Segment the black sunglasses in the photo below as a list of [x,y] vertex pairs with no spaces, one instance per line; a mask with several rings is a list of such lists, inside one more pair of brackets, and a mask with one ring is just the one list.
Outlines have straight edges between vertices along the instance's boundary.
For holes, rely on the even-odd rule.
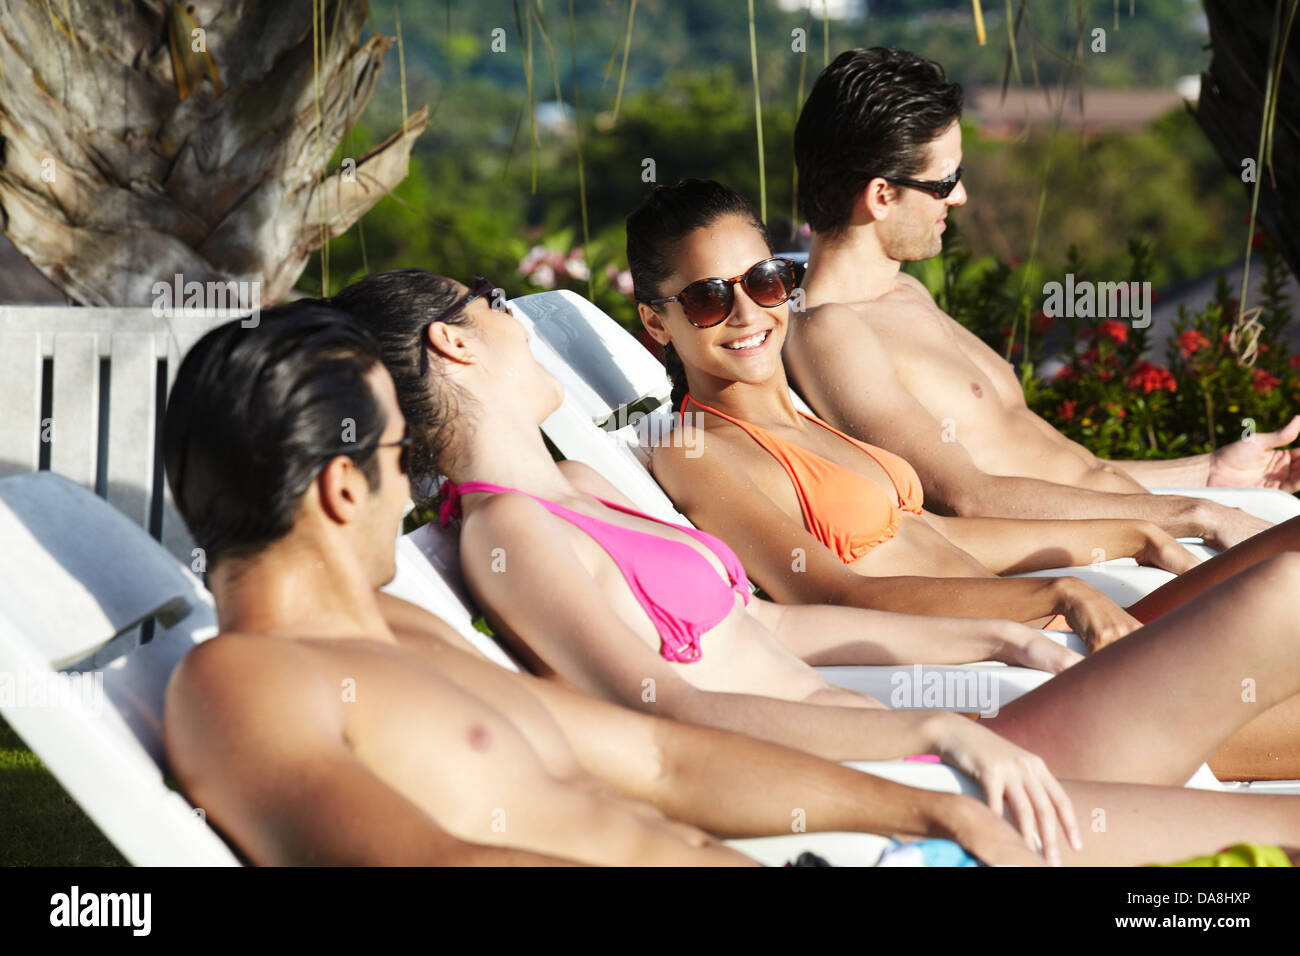
[[388,447],[397,447],[401,449],[398,460],[398,468],[402,474],[409,475],[410,455],[410,449],[412,442],[412,437],[408,434],[397,442],[379,442],[360,446],[353,444],[344,445],[325,453],[328,458],[343,454],[354,457],[358,454]]
[[770,308],[787,302],[797,287],[796,262],[779,256],[759,261],[743,274],[730,278],[707,278],[694,281],[682,289],[677,295],[643,301],[652,307],[675,301],[680,303],[688,321],[697,328],[710,328],[726,320],[734,309],[734,285],[742,283],[746,293],[759,307]]
[[476,273],[475,278],[476,283],[469,293],[438,315],[421,329],[419,375],[424,378],[429,369],[428,346],[428,329],[433,323],[445,321],[462,311],[478,298],[488,296],[493,310],[501,312],[510,312],[503,299],[499,299],[495,294],[497,287],[482,275]]
[[962,176],[964,166],[958,166],[954,174],[939,180],[922,180],[906,178],[886,178],[886,182],[895,185],[913,188],[927,192],[940,199],[946,198],[956,187]]

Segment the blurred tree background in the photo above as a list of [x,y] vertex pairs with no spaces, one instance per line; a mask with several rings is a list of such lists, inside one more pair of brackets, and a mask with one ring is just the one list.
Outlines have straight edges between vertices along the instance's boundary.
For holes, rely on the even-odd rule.
[[[559,262],[584,240],[579,160],[585,177],[589,243],[583,264],[571,258],[567,284],[589,293],[625,322],[632,309],[611,287],[624,267],[622,220],[651,186],[642,180],[643,160],[653,159],[658,183],[689,175],[718,178],[759,202],[760,188],[747,5],[736,0],[519,0],[512,4],[395,3],[373,3],[369,29],[401,37],[402,58],[390,56],[369,109],[335,158],[360,154],[401,121],[403,104],[430,103],[431,123],[416,145],[409,178],[328,249],[330,291],[374,269],[416,265],[463,279],[481,271],[516,295],[565,279]],[[964,138],[969,204],[955,214],[968,252],[1016,263],[1032,252],[1044,263],[1063,264],[1072,245],[1099,276],[1128,273],[1127,237],[1151,243],[1151,279],[1158,287],[1238,260],[1245,246],[1247,202],[1241,183],[1225,170],[1186,109],[1172,96],[1168,112],[1140,128],[1093,128],[1040,122],[1009,134],[983,135],[977,110],[967,114]],[[857,19],[822,19],[823,0],[755,0],[755,44],[762,115],[768,220],[793,218],[792,134],[799,106],[824,62],[851,46],[900,45],[935,59],[972,94],[1017,81],[1008,54],[1007,10],[1018,16],[1016,65],[1023,89],[1057,103],[1064,87],[1074,99],[1082,88],[1173,91],[1180,78],[1200,73],[1209,63],[1204,16],[1196,0],[983,1],[987,44],[978,45],[970,0],[874,0]],[[518,271],[530,248],[541,243],[554,251],[551,266],[526,277]],[[299,281],[304,291],[321,292],[319,257]],[[1096,27],[1106,30],[1106,52],[1092,52],[1088,41]]]

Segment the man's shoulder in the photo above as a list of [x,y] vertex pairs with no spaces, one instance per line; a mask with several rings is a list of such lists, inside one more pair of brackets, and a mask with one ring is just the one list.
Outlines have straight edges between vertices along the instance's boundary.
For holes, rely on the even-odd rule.
[[312,649],[299,642],[243,631],[228,631],[199,644],[185,655],[174,671],[168,685],[167,702],[169,711],[197,709],[210,715],[228,704],[258,702],[289,702],[308,691],[314,658]]
[[811,307],[799,314],[795,326],[795,334],[790,336],[791,342],[797,346],[801,339],[821,340],[851,334],[855,336],[873,336],[872,319],[869,303],[824,302]]

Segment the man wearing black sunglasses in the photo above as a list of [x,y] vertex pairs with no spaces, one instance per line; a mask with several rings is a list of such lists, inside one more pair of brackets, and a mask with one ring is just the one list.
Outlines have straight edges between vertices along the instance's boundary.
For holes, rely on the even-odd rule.
[[1215,454],[1166,462],[1106,462],[1069,440],[1029,409],[1014,370],[971,332],[942,312],[921,283],[900,270],[901,263],[939,255],[948,210],[965,203],[960,124],[963,94],[936,63],[899,49],[876,48],[843,52],[818,78],[797,123],[795,142],[801,204],[814,233],[803,283],[805,311],[793,317],[783,354],[791,380],[818,414],[838,427],[906,458],[921,476],[927,501],[955,515],[1026,518],[1126,518],[1150,520],[1176,536],[1201,537],[1214,548],[1227,548],[1269,526],[1269,522],[1201,498],[1148,494],[1146,486],[1257,485],[1300,490],[1300,451],[1275,450],[1300,435],[1300,417],[1283,431],[1220,448]]

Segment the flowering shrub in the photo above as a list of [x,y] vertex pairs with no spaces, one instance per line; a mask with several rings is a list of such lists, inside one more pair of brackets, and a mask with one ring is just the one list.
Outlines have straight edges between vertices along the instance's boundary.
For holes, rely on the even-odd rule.
[[[1029,407],[1071,439],[1105,459],[1151,459],[1203,453],[1256,432],[1279,428],[1300,405],[1300,355],[1290,355],[1283,333],[1292,317],[1285,293],[1286,267],[1271,245],[1257,237],[1255,262],[1264,268],[1261,308],[1253,326],[1233,334],[1238,305],[1221,274],[1213,301],[1194,315],[1182,306],[1164,357],[1150,354],[1150,330],[1136,327],[1131,320],[1056,318],[1041,310],[1042,270],[1030,272],[998,262],[973,263],[958,245],[945,252],[940,287],[933,273],[926,277],[941,306],[999,352],[1017,363]],[[1130,281],[1146,281],[1151,253],[1144,243],[1130,241]],[[1072,248],[1064,271],[1074,275],[1076,284],[1089,280],[1087,268]],[[1037,367],[1059,365],[1046,379],[1034,374]]]
[[592,270],[581,247],[573,245],[568,234],[562,234],[547,244],[533,245],[519,262],[517,271],[524,281],[519,291],[521,295],[558,289],[568,289],[590,299],[609,314],[625,324],[635,317],[635,308],[632,302],[633,287],[630,271],[615,264],[604,253],[604,243],[598,241],[591,244],[594,260],[608,262],[603,268]]

